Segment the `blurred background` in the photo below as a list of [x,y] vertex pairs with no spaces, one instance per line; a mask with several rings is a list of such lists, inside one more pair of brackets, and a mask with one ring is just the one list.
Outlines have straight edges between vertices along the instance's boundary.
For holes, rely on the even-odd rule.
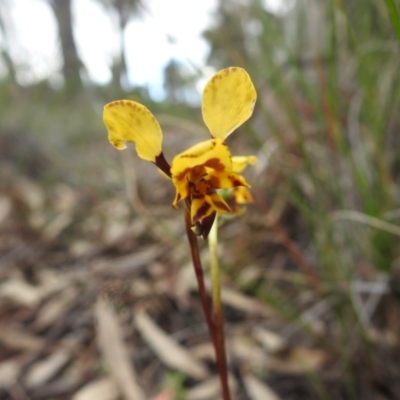
[[[227,140],[234,155],[257,155],[258,163],[244,171],[255,199],[239,217],[221,219],[220,246],[227,343],[234,399],[252,400],[287,399],[365,400],[400,399],[400,185],[400,72],[400,4],[398,0],[208,0],[199,2],[151,0],[1,0],[0,11],[0,399],[69,399],[80,400],[137,399],[219,399],[218,384],[212,349],[198,298],[181,211],[172,209],[174,189],[152,164],[139,160],[132,146],[120,153],[109,145],[101,113],[105,103],[123,98],[142,102],[155,114],[164,132],[164,152],[168,161],[185,148],[209,137],[200,112],[202,87],[217,70],[233,65],[246,68],[259,94],[253,117]],[[208,268],[207,242],[201,242],[204,267]]]

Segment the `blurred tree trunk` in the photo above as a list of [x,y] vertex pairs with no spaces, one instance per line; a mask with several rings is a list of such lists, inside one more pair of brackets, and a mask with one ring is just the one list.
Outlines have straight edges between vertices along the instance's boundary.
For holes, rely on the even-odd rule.
[[203,31],[202,36],[210,44],[210,51],[206,61],[217,68],[222,68],[228,65],[235,64],[241,64],[250,63],[251,58],[248,51],[248,47],[246,43],[246,39],[249,35],[244,31],[244,27],[248,22],[250,13],[251,3],[241,2],[233,2],[229,0],[219,0],[216,12],[217,19],[217,24]]
[[10,54],[10,46],[8,37],[8,33],[6,23],[6,21],[10,19],[9,12],[9,6],[10,6],[8,2],[3,2],[0,6],[0,34],[3,38],[4,42],[3,43],[3,48],[0,53],[0,58],[1,56],[7,68],[10,79],[12,83],[18,86],[16,75],[16,68]]
[[113,84],[118,87],[122,88],[127,80],[127,65],[124,46],[124,39],[123,37],[126,26],[130,18],[130,10],[127,8],[124,0],[117,0],[113,2],[113,3],[118,15],[119,21],[119,29],[121,37],[120,47],[120,51],[119,60],[116,60],[112,68]]
[[111,69],[113,84],[116,87],[124,89],[124,88],[128,83],[128,78],[127,76],[128,70],[126,58],[126,53],[124,45],[124,33],[127,25],[132,18],[134,16],[139,14],[141,10],[145,8],[140,0],[99,0],[106,8],[109,7],[117,14],[119,22],[119,27],[118,25],[121,40],[120,43],[120,52],[119,57],[115,60]]
[[71,9],[71,0],[52,0],[51,4],[58,23],[59,31],[59,35],[64,62],[63,67],[63,72],[65,80],[65,90],[70,94],[75,94],[83,88],[80,72],[84,67],[78,56],[74,38],[73,35],[73,25]]

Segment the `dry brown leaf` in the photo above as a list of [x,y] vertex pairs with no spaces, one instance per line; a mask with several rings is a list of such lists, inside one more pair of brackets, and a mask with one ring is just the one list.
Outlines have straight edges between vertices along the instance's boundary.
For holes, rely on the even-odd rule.
[[251,375],[249,375],[244,378],[245,387],[251,399],[252,400],[280,400],[280,397],[270,388],[267,385]]
[[132,283],[130,289],[130,291],[134,296],[139,297],[152,296],[154,293],[154,288],[151,281],[148,280],[144,278],[138,277],[131,281],[133,282]]
[[[219,377],[212,377],[207,380],[199,384],[186,392],[186,400],[220,400],[221,398],[220,382]],[[229,375],[229,386],[232,393],[236,388],[236,383],[234,379]]]
[[93,261],[91,267],[94,272],[98,273],[102,273],[113,276],[127,274],[134,272],[150,263],[155,259],[162,254],[164,250],[158,245],[149,246],[143,250],[129,255],[111,259],[111,260],[102,258],[102,259]]
[[72,257],[77,258],[83,257],[88,255],[97,253],[98,252],[100,248],[99,243],[95,243],[91,241],[80,238],[79,238],[72,243],[69,250]]
[[150,400],[173,400],[174,398],[174,393],[172,389],[169,388],[162,391],[162,392],[158,394]]
[[71,278],[67,278],[65,274],[62,275],[55,271],[48,270],[44,270],[37,274],[38,280],[40,283],[39,290],[42,294],[42,298],[44,298],[67,287],[71,284]]
[[250,338],[238,336],[229,341],[228,345],[237,358],[244,360],[248,363],[252,370],[260,370],[265,369],[267,364],[268,356],[259,346],[257,346]]
[[0,388],[6,388],[11,386],[14,385],[17,380],[20,371],[20,367],[19,363],[15,360],[9,360],[1,363],[0,364]]
[[72,305],[76,300],[78,292],[78,288],[72,286],[67,288],[60,294],[56,297],[47,303],[42,307],[34,324],[35,329],[42,329],[47,327],[53,324],[60,316],[65,314],[66,312]]
[[119,392],[113,380],[109,378],[104,378],[90,383],[81,388],[72,398],[72,400],[117,400]]
[[272,310],[266,306],[266,305],[259,301],[244,295],[238,291],[228,288],[222,288],[221,294],[223,303],[239,310],[246,312],[250,314],[259,314],[265,316],[271,316],[274,314]]
[[28,284],[25,280],[21,279],[13,278],[6,281],[0,285],[0,299],[6,300],[28,307],[34,307],[43,299],[49,295],[69,285],[70,282],[62,276],[54,272],[46,271],[42,270],[37,275],[39,284],[35,286]]
[[[253,284],[253,283],[258,281],[262,278],[265,273],[263,269],[258,266],[254,265],[246,265],[246,267],[241,270],[238,275],[236,281],[242,288],[248,287],[248,286]],[[258,165],[258,160],[257,163]]]
[[53,197],[54,208],[59,211],[69,211],[77,205],[79,201],[79,197],[77,191],[63,183],[57,185],[53,190],[54,199]]
[[267,351],[272,353],[283,350],[287,345],[285,339],[273,332],[256,326],[253,330],[253,336]]
[[5,326],[0,329],[0,343],[4,344],[5,346],[14,350],[27,350],[31,352],[36,351],[42,347],[44,343],[43,339],[33,335],[28,331],[24,328],[17,326]]
[[105,245],[109,245],[110,246],[122,240],[126,234],[128,229],[128,220],[113,220],[108,222],[106,226],[104,227],[103,232],[102,239]]
[[36,306],[42,298],[42,294],[38,287],[33,286],[20,279],[9,279],[9,280],[0,285],[0,299],[4,299],[23,306],[32,307]]
[[105,300],[99,299],[96,304],[95,312],[97,319],[97,334],[98,344],[104,360],[110,369],[110,373],[122,394],[126,400],[144,400],[145,396],[137,381],[136,374],[130,361],[128,356],[129,352],[124,344],[119,324],[111,305]]
[[[189,295],[192,290],[198,290],[197,286],[197,282],[192,262],[187,262],[187,251],[182,252],[182,250],[178,248],[176,252],[175,250],[172,255],[177,265],[181,265],[185,263],[180,269],[174,283],[174,293],[176,298],[184,304],[189,304]],[[200,252],[200,257],[202,261],[206,264],[209,259],[209,252],[207,247]]]
[[169,367],[183,372],[183,373],[196,379],[203,379],[207,377],[208,373],[207,369],[202,363],[192,356],[190,352],[173,340],[170,336],[157,326],[144,310],[138,308],[135,313],[135,326],[141,334],[143,338],[153,350],[161,360],[165,364]]
[[375,327],[370,327],[367,331],[367,333],[370,339],[375,343],[386,346],[390,347],[394,347],[398,345],[399,341],[399,339],[398,335],[394,332],[388,329],[386,330],[380,330],[373,328]]
[[68,212],[63,212],[59,214],[52,220],[43,228],[43,238],[47,240],[52,240],[59,236],[61,232],[69,226],[73,221],[73,216]]
[[[222,301],[224,304],[245,312],[251,314],[257,314],[265,316],[271,316],[275,313],[271,309],[261,302],[245,295],[234,289],[225,287],[222,287],[221,291]],[[178,277],[176,284],[177,289],[176,291],[177,295],[183,298],[189,290],[198,290],[196,278],[192,267],[189,266],[182,269]],[[211,285],[210,283],[210,279],[206,277],[205,280],[207,291],[210,292]]]
[[26,177],[20,176],[15,180],[14,185],[14,189],[19,198],[32,210],[42,208],[44,204],[45,200],[45,196],[44,192],[41,187],[37,183],[30,179]]
[[109,245],[117,244],[127,236],[141,230],[141,229],[138,223],[139,220],[142,227],[144,222],[137,219],[133,225],[130,217],[131,211],[127,203],[118,199],[113,199],[102,203],[99,208],[99,210],[104,217],[105,221],[102,222],[101,239],[104,244]]
[[317,371],[322,368],[328,359],[328,354],[324,351],[319,349],[299,348],[293,348],[287,351],[286,351],[279,355],[277,354],[268,358],[268,368],[281,373],[292,374],[302,374],[308,371]]
[[1,195],[3,196],[0,196],[0,224],[8,217],[12,209],[12,203],[9,197],[5,196]]
[[212,343],[210,342],[205,342],[207,343],[202,343],[198,345],[194,346],[190,349],[191,354],[197,359],[214,361],[215,359],[215,351]]
[[47,382],[57,374],[71,359],[71,353],[65,349],[63,349],[54,353],[45,359],[41,361],[35,363],[30,369],[26,377],[25,382],[28,387],[36,387],[41,385]]
[[[267,365],[267,361],[268,355],[265,354],[262,349],[258,346],[249,338],[241,336],[237,336],[227,341],[226,346],[235,357],[242,360],[245,360],[252,370],[257,370],[264,369]],[[191,349],[191,353],[197,358],[203,360],[215,360],[214,349],[211,342],[195,346]]]
[[308,371],[309,369],[316,370],[321,369],[328,359],[328,355],[326,351],[321,349],[299,348],[295,348],[293,352],[293,357],[304,370],[305,367]]
[[[268,369],[282,373],[302,374],[308,370],[317,370],[323,367],[328,357],[327,353],[322,350],[317,349],[297,348],[293,348],[285,347],[280,351],[271,352],[265,351],[252,341],[252,339],[244,336],[238,336],[227,341],[227,348],[231,350],[234,355],[238,358],[245,361],[252,371],[256,371]],[[214,355],[214,351],[211,343],[197,345],[191,349],[191,353],[198,359],[206,360],[213,359]]]

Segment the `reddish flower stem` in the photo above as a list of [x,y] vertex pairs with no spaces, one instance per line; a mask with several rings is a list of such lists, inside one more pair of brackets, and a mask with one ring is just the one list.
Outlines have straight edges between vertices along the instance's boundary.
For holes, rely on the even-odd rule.
[[170,169],[172,168],[165,158],[163,152],[161,152],[155,159],[154,164],[163,172],[170,178],[172,178]]
[[220,302],[217,304],[213,303],[213,313],[215,325],[215,349],[220,380],[221,386],[222,388],[223,400],[231,400],[230,392],[228,384],[228,372],[226,351],[225,346],[224,323],[223,310]]
[[231,398],[228,383],[228,373],[225,347],[224,324],[222,308],[220,300],[213,303],[213,315],[211,315],[209,303],[205,286],[203,270],[200,257],[197,237],[192,229],[189,207],[185,203],[185,222],[186,232],[190,246],[192,259],[197,280],[200,297],[210,336],[214,347],[219,375],[223,396],[223,400],[231,400]]
[[198,243],[197,238],[194,232],[192,231],[191,226],[190,211],[185,203],[184,210],[185,220],[185,224],[186,232],[190,246],[192,260],[195,271],[198,287],[200,297],[203,310],[208,328],[209,334],[213,343],[215,350],[216,348],[215,326],[211,315],[209,303],[207,296],[207,292],[205,287],[203,270],[200,257]]

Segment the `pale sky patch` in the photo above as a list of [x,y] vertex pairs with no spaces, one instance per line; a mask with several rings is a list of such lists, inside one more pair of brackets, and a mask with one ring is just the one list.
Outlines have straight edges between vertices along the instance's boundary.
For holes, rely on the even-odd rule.
[[105,84],[111,81],[111,73],[110,68],[112,61],[119,53],[120,35],[117,28],[113,22],[113,15],[107,15],[103,6],[98,1],[92,0],[73,0],[72,5],[74,28],[74,35],[79,56],[85,65],[91,79],[99,84]]
[[17,77],[21,84],[27,84],[44,79],[60,69],[61,63],[56,34],[57,24],[53,14],[46,1],[42,0],[9,0],[10,8],[10,13],[9,17],[11,20],[7,27],[7,31],[9,43],[9,50],[14,61],[19,66]]
[[[116,15],[110,15],[104,6],[93,0],[73,0],[72,7],[75,35],[78,53],[86,67],[90,80],[99,84],[108,84],[111,79],[110,66],[119,54],[121,40],[125,45],[128,71],[128,80],[131,85],[147,85],[152,96],[161,100],[163,96],[163,70],[171,59],[181,63],[187,71],[201,70],[204,76],[197,86],[202,88],[206,79],[210,77],[215,71],[204,64],[210,47],[201,36],[202,32],[210,26],[213,12],[217,6],[217,0],[190,1],[186,0],[146,0],[146,8],[138,16],[134,16],[127,26],[122,39],[116,23]],[[46,0],[7,0],[10,5],[10,23],[7,27],[7,37],[12,58],[18,66],[18,79],[21,84],[30,84],[45,79],[55,80],[59,77],[62,64],[57,34],[57,22]],[[262,0],[266,10],[279,14],[290,10],[296,0]]]
[[279,16],[283,16],[292,10],[296,2],[296,0],[262,0],[263,7],[268,11]]
[[132,21],[127,28],[125,35],[125,47],[126,45],[130,81],[140,84],[151,82],[157,93],[153,93],[156,97],[160,95],[159,91],[162,90],[163,70],[171,59],[175,59],[190,69],[196,68],[203,69],[208,51],[208,46],[201,36],[202,31],[210,24],[211,14],[216,5],[216,0],[204,0],[200,2],[189,2],[185,0],[152,0],[147,3],[149,11],[142,19]]

